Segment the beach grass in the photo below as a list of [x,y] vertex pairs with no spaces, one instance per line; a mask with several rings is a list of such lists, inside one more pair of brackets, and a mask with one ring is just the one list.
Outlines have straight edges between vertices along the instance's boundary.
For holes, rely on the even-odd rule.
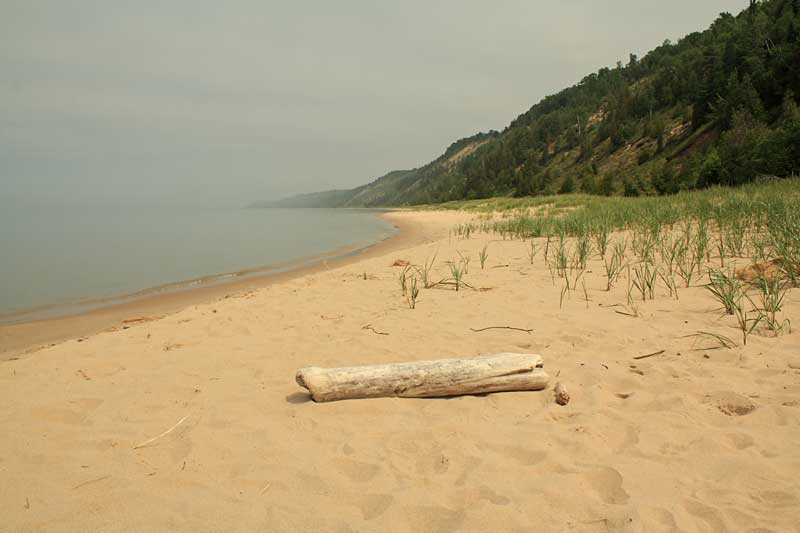
[[[781,316],[785,296],[790,288],[800,286],[800,178],[766,180],[739,187],[720,187],[656,197],[608,197],[577,194],[523,198],[497,198],[446,203],[437,208],[465,210],[477,214],[476,221],[460,224],[452,233],[465,239],[479,232],[499,234],[503,239],[525,239],[528,258],[532,265],[537,249],[537,239],[542,239],[544,261],[555,284],[556,276],[564,281],[559,303],[561,307],[581,280],[587,302],[589,297],[582,277],[592,259],[597,257],[605,274],[606,290],[610,292],[620,278],[627,277],[627,305],[655,299],[661,285],[671,297],[678,299],[678,279],[686,288],[702,285],[728,315],[735,319],[745,345],[751,332],[765,330],[777,335],[790,330],[790,320]],[[463,257],[460,265],[450,264],[457,288],[468,266]],[[748,266],[757,273],[756,279],[744,280],[741,267]],[[777,272],[765,277],[772,264]],[[480,256],[483,267],[486,248]]]

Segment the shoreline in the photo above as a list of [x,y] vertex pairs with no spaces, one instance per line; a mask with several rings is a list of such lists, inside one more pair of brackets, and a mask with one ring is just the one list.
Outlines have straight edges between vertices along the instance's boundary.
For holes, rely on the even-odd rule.
[[[65,341],[86,337],[105,331],[129,327],[137,322],[157,320],[191,306],[210,303],[242,293],[327,270],[352,264],[373,257],[419,244],[424,238],[421,226],[411,220],[392,216],[396,211],[386,211],[376,215],[393,225],[396,233],[379,241],[363,246],[359,244],[338,248],[328,252],[260,269],[252,269],[235,272],[209,275],[196,279],[170,283],[115,297],[94,299],[86,302],[90,309],[62,315],[10,322],[0,324],[0,361],[35,352]],[[55,305],[41,307],[37,310],[62,307]],[[79,309],[83,304],[77,303],[68,307]],[[16,315],[24,316],[35,311]]]
[[[450,229],[474,216],[463,212],[393,212],[386,218],[404,228],[399,237],[327,268],[291,272],[248,293],[226,286],[217,301],[191,306],[161,319],[122,326],[0,362],[0,468],[4,477],[0,497],[9,530],[253,530],[308,531],[331,530],[486,531],[502,522],[510,530],[564,530],[571,522],[579,531],[690,531],[711,523],[719,531],[794,530],[798,500],[796,446],[800,434],[800,335],[754,335],[726,347],[693,332],[708,332],[737,339],[735,317],[718,315],[716,301],[701,282],[680,289],[679,299],[664,285],[629,309],[625,281],[608,288],[602,254],[588,256],[583,289],[566,294],[543,260],[544,238],[536,240],[538,255],[530,260],[530,242],[477,231],[469,239],[453,236]],[[548,389],[432,399],[382,398],[315,403],[295,379],[298,369],[313,366],[331,368],[510,353],[541,354],[551,383]],[[447,284],[422,288],[413,309],[400,289],[398,259],[429,267],[432,279],[446,278],[459,258],[473,259],[465,280],[473,288],[457,291]],[[785,317],[800,317],[800,294],[794,288],[785,299]],[[560,382],[572,397],[566,406],[555,403],[552,389]],[[211,293],[188,291],[200,301],[209,302]]]

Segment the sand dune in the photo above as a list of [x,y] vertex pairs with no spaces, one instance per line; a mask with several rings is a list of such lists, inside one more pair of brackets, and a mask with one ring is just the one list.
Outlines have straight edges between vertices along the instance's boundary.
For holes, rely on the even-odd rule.
[[[708,330],[739,340],[731,319],[715,312],[715,303],[703,288],[682,289],[676,302],[662,289],[654,300],[639,304],[639,318],[618,313],[626,299],[624,286],[606,293],[600,260],[591,260],[586,278],[589,303],[578,290],[559,307],[561,284],[553,283],[540,255],[531,265],[523,243],[480,234],[468,240],[448,239],[448,230],[467,214],[406,211],[386,216],[422,227],[415,245],[182,310],[158,320],[62,343],[0,364],[0,506],[4,531],[496,531],[800,531],[800,338],[797,333],[774,338],[751,336],[746,347],[713,350],[710,341],[684,336]],[[294,371],[306,365],[335,366],[467,356],[503,351],[541,353],[551,377],[568,385],[572,399],[565,408],[554,404],[552,390],[444,399],[376,399],[314,404],[294,382]],[[409,310],[400,292],[394,259],[406,259],[418,264],[438,251],[437,271],[443,278],[458,250],[473,257],[466,280],[478,290],[423,289],[416,309]],[[786,315],[800,324],[800,299],[796,289],[790,292]],[[470,331],[500,325],[534,329],[532,333],[507,330]],[[476,254],[488,242],[489,260],[482,271]],[[144,447],[134,448],[181,422],[174,430]],[[632,358],[662,350],[663,354],[639,360]]]

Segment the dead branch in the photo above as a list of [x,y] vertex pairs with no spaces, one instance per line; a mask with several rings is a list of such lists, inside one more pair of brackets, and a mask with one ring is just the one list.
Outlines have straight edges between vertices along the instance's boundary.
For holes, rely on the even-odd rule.
[[527,329],[508,326],[490,326],[492,327],[479,328],[481,329],[470,328],[471,331],[476,332],[481,332],[489,330],[497,329],[501,329],[518,331],[525,332],[529,334],[533,332],[533,329]]
[[364,326],[363,325],[362,329],[371,331],[376,334],[381,335],[387,336],[390,334],[389,333],[376,330],[372,325],[369,324]]
[[656,352],[644,355],[637,356],[632,359],[636,360],[639,360],[659,355],[665,353],[665,350],[661,350]]

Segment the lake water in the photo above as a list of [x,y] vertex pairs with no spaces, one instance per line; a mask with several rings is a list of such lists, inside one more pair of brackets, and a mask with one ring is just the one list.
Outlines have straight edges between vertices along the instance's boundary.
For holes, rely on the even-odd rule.
[[[58,305],[61,309],[86,307],[87,301],[120,296],[150,288],[222,274],[254,270],[264,272],[289,263],[349,247],[363,247],[388,237],[395,231],[392,225],[378,218],[375,211],[320,209],[216,209],[206,208],[46,206],[30,207],[0,205],[0,322],[9,322],[44,314],[43,306]],[[203,282],[218,282],[227,276],[220,276]]]

